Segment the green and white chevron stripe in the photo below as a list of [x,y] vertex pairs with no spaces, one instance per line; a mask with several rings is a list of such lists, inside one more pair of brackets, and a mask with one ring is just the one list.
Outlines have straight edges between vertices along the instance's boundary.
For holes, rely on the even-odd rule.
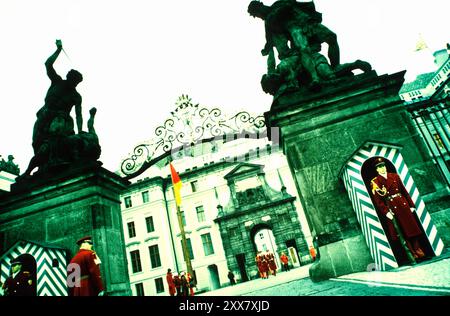
[[[1,280],[3,281],[9,276],[10,264],[11,260],[23,254],[29,254],[33,256],[36,261],[37,295],[40,296],[67,296],[67,287],[66,282],[67,274],[66,269],[67,263],[65,250],[60,248],[47,247],[39,245],[35,243],[27,241],[19,241],[13,246],[0,258],[1,272]],[[57,266],[53,268],[53,261],[57,260]]]
[[349,160],[344,169],[342,175],[343,180],[364,235],[367,244],[378,268],[382,270],[388,270],[392,268],[398,267],[396,260],[378,217],[376,211],[361,175],[361,170],[364,163],[369,159],[373,157],[383,157],[392,162],[411,197],[416,206],[416,212],[436,256],[442,253],[444,246],[443,242],[439,237],[435,226],[432,222],[431,217],[425,208],[425,204],[421,198],[417,188],[400,153],[398,148],[387,145],[368,143],[355,153],[353,157]]

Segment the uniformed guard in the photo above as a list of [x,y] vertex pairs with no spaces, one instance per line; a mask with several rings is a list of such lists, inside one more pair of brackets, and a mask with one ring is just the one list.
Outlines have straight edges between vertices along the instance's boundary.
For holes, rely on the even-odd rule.
[[170,296],[175,296],[176,292],[176,285],[175,285],[173,276],[170,268],[169,268],[166,275],[166,279],[168,286]]
[[260,278],[265,278],[263,271],[262,260],[262,258],[259,250],[255,258],[255,260],[258,270]]
[[34,296],[33,286],[34,287],[32,276],[30,272],[22,270],[23,264],[19,258],[15,258],[10,262],[11,266],[11,275],[6,280],[2,287],[4,292],[4,296]]
[[[387,222],[387,233],[391,238],[394,241],[404,238],[408,248],[416,260],[425,257],[425,254],[419,243],[419,239],[423,234],[413,214],[416,209],[414,204],[408,192],[404,186],[398,174],[387,172],[385,160],[381,157],[375,158],[374,166],[379,175],[371,180],[371,190],[375,205],[381,213],[389,219]],[[393,221],[396,220],[400,229],[400,233],[396,230]]]
[[91,236],[87,236],[78,240],[77,243],[80,247],[80,249],[76,255],[72,259],[67,268],[68,276],[67,283],[69,290],[69,296],[104,296],[104,289],[99,266],[101,262],[96,253],[92,250],[93,244]]
[[260,255],[261,261],[261,265],[263,276],[263,278],[268,279],[269,277],[269,264],[268,259],[264,253],[261,253]]
[[270,253],[267,249],[266,258],[267,262],[268,261],[269,268],[271,272],[272,275],[276,276],[277,268],[277,266],[275,260],[274,254],[271,251]]

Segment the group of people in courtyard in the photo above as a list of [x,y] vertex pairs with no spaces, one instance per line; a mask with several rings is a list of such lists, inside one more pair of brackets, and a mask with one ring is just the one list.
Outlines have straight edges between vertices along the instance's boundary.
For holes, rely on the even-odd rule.
[[192,276],[189,272],[173,273],[171,269],[169,268],[166,275],[166,279],[168,286],[170,296],[194,296],[195,292],[194,293],[194,288],[196,287],[194,278]]
[[276,277],[277,267],[274,254],[268,250],[264,253],[262,251],[258,251],[258,252],[255,258],[255,260],[258,270],[260,278],[267,279],[271,273],[274,277],[275,275]]

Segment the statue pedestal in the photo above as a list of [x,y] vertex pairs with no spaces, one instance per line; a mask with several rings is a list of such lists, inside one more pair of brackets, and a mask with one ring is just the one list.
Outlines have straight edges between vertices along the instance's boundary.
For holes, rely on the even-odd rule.
[[[367,140],[381,141],[403,145],[402,153],[409,167],[422,166],[429,162],[426,150],[412,123],[398,94],[404,80],[404,72],[389,75],[377,76],[375,71],[348,79],[333,86],[325,87],[319,92],[303,94],[299,92],[286,93],[275,99],[269,112],[265,113],[267,126],[271,128],[271,140],[276,141],[278,136],[285,153],[311,229],[318,238],[320,260],[310,267],[310,276],[315,281],[366,270],[369,264],[373,262],[346,190],[339,178],[339,172],[351,155]],[[278,132],[273,127],[279,127]]]
[[41,178],[17,183],[13,185],[11,193],[3,197],[0,201],[0,238],[3,242],[3,252],[19,240],[28,240],[60,247],[68,249],[70,254],[69,262],[71,258],[78,250],[77,239],[91,234],[94,244],[94,248],[102,262],[100,266],[103,280],[107,295],[131,295],[124,241],[119,195],[128,183],[115,174],[101,167],[98,163],[77,168],[71,168],[49,179]]

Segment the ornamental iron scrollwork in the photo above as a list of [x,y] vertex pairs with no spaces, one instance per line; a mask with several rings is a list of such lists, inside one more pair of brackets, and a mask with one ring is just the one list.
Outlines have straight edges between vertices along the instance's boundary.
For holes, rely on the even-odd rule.
[[245,111],[240,112],[231,117],[226,117],[219,108],[212,108],[200,107],[199,104],[193,104],[191,98],[187,95],[181,95],[176,102],[176,108],[171,114],[172,116],[165,121],[162,125],[157,127],[154,132],[155,136],[148,142],[137,145],[129,156],[121,162],[121,171],[125,179],[131,179],[142,173],[152,165],[157,162],[179,151],[183,148],[190,147],[196,144],[209,141],[220,138],[224,135],[248,133],[264,133],[266,130],[266,124],[263,115],[254,117],[249,113]]

